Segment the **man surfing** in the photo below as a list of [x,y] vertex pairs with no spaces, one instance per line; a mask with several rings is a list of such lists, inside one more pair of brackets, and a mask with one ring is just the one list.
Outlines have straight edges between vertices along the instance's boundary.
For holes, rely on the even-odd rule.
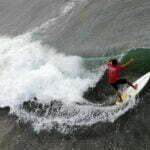
[[119,96],[119,102],[123,102],[121,95],[121,94],[118,90],[118,85],[123,84],[129,84],[127,85],[134,87],[132,88],[137,89],[137,85],[138,84],[134,85],[129,81],[126,79],[121,79],[120,76],[120,71],[125,68],[131,63],[135,60],[133,59],[131,59],[126,63],[122,65],[120,65],[119,66],[118,61],[117,59],[113,59],[111,60],[107,63],[107,67],[108,81],[113,88],[117,91],[117,95]]

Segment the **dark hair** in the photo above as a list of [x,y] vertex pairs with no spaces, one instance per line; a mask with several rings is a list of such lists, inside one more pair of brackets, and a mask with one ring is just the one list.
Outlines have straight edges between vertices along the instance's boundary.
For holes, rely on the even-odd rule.
[[118,65],[118,60],[116,59],[111,59],[113,60],[109,60],[111,61],[113,65]]

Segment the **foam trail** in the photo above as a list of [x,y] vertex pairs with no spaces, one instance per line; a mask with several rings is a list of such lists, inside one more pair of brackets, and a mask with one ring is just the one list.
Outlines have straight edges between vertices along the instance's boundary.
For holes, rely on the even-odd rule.
[[99,122],[103,122],[107,123],[108,122],[112,122],[112,123],[119,117],[125,113],[130,109],[134,107],[137,103],[136,99],[130,99],[130,101],[128,101],[120,105],[118,105],[103,107],[97,105],[97,106],[93,104],[94,105],[78,105],[74,104],[67,106],[69,105],[63,105],[59,111],[55,116],[55,117],[52,115],[45,115],[40,117],[35,114],[37,113],[26,113],[28,112],[21,110],[23,111],[16,112],[20,117],[21,118],[24,120],[32,122],[32,124],[34,128],[35,131],[40,132],[40,130],[46,130],[50,131],[53,129],[55,129],[60,132],[64,134],[67,134],[73,131],[74,131],[74,126],[79,127],[86,126],[90,126],[94,124]]

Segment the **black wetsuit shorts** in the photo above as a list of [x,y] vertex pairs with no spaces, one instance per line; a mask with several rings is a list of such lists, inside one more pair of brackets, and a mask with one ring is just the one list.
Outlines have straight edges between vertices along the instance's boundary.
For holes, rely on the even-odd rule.
[[127,82],[127,80],[125,79],[121,79],[117,80],[117,81],[113,83],[109,83],[111,84],[113,88],[116,88],[114,89],[118,91],[118,85],[122,84],[126,84]]

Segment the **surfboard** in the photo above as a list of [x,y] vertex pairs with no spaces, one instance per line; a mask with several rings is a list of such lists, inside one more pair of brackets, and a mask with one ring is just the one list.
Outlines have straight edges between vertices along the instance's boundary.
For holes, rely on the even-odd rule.
[[121,95],[121,96],[123,100],[123,102],[120,102],[118,98],[116,101],[116,104],[120,104],[127,100],[131,97],[133,97],[133,98],[137,96],[140,92],[141,90],[142,92],[142,90],[148,82],[150,79],[150,72],[147,73],[138,79],[133,83],[133,85],[137,84],[138,85],[137,89],[135,89],[131,87],[129,87],[124,91],[123,92]]

